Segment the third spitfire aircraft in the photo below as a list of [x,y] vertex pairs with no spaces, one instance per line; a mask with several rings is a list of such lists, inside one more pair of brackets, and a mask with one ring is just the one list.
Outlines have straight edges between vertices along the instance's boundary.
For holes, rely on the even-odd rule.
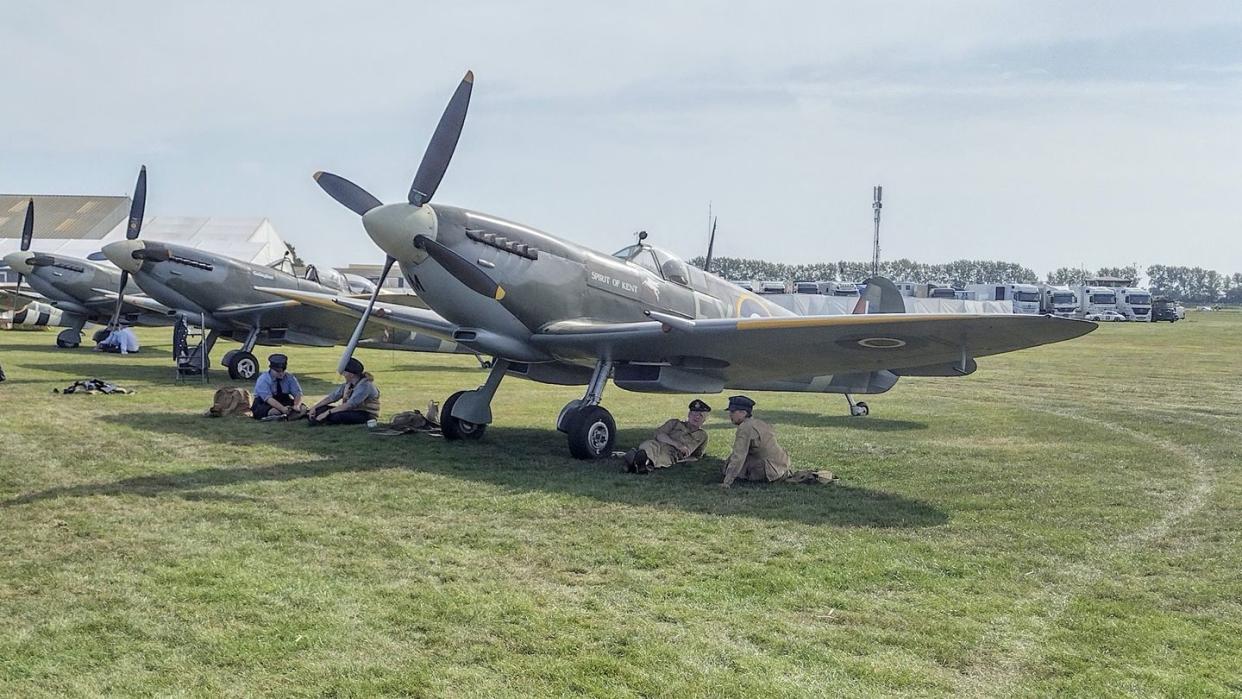
[[[309,267],[306,277],[297,277],[289,270],[253,264],[179,244],[139,240],[142,219],[132,217],[124,240],[105,245],[101,253],[121,269],[120,285],[131,275],[151,299],[120,295],[107,289],[97,290],[115,301],[118,309],[124,304],[167,306],[173,314],[210,329],[201,351],[209,354],[217,338],[223,335],[242,343],[242,348],[227,352],[221,362],[233,379],[252,379],[259,370],[259,362],[251,352],[256,344],[275,345],[290,344],[330,347],[351,336],[355,324],[350,319],[276,295],[260,288],[294,289],[319,294],[351,293],[346,278],[333,270],[321,272]],[[384,338],[369,337],[365,346],[417,351],[475,353],[437,337],[403,331],[396,335],[381,325],[370,330],[384,332]],[[141,169],[134,199],[145,202],[146,167]],[[405,303],[417,302],[413,296],[398,295]]]
[[[609,455],[615,439],[615,420],[599,403],[608,378],[626,390],[709,394],[727,389],[846,393],[854,415],[866,414],[847,394],[885,392],[902,376],[957,376],[974,372],[975,358],[1075,338],[1095,329],[1094,323],[1043,316],[906,314],[894,285],[880,278],[870,279],[857,315],[798,316],[642,241],[609,256],[524,225],[463,208],[430,203],[458,142],[472,89],[473,74],[468,72],[452,97],[432,137],[404,203],[385,205],[354,183],[330,173],[316,173],[317,183],[333,198],[361,216],[366,232],[387,255],[384,276],[396,260],[410,285],[436,314],[421,310],[327,296],[273,288],[273,293],[359,316],[359,327],[373,317],[385,324],[435,334],[496,358],[484,385],[449,396],[440,414],[447,438],[478,438],[492,419],[490,403],[503,376],[510,374],[545,383],[587,386],[584,395],[563,407],[556,428],[567,433],[570,452],[580,459]],[[342,367],[357,345],[350,342],[341,359]]]
[[[43,301],[61,312],[60,324],[68,327],[57,335],[57,347],[70,348],[79,346],[83,326],[88,322],[102,324],[108,321],[114,328],[118,320],[145,325],[169,325],[173,321],[168,317],[169,309],[147,298],[141,298],[134,287],[129,288],[130,302],[117,307],[114,303],[115,291],[124,285],[123,274],[91,260],[29,251],[34,231],[34,202],[31,198],[27,208],[19,251],[6,255],[3,261],[19,274],[15,294],[20,296],[23,279],[44,297]],[[143,216],[144,193],[136,191],[131,206],[131,219]]]

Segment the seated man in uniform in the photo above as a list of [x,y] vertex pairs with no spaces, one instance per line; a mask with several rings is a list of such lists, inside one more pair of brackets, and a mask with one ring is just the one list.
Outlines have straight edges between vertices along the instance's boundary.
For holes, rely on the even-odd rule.
[[302,416],[306,410],[303,404],[303,392],[296,377],[287,371],[287,356],[277,353],[269,356],[269,370],[259,375],[254,388],[254,397],[251,409],[254,419],[276,419],[282,417],[294,419]]
[[[377,418],[380,411],[380,392],[374,384],[374,378],[358,359],[351,357],[341,373],[346,381],[330,394],[318,402],[311,410],[308,424],[312,426],[323,424],[362,424]],[[333,404],[340,400],[339,406]]]
[[626,452],[625,459],[627,472],[648,473],[655,468],[667,468],[677,463],[702,456],[709,437],[702,427],[711,408],[703,401],[696,399],[690,403],[686,420],[670,419],[657,429],[652,439],[642,442],[637,449]]
[[755,402],[746,396],[731,396],[727,409],[730,421],[737,426],[733,450],[724,469],[724,477],[721,488],[729,488],[735,480],[770,482],[786,479],[791,475],[788,453],[777,442],[773,429],[766,423],[753,417],[752,413]]

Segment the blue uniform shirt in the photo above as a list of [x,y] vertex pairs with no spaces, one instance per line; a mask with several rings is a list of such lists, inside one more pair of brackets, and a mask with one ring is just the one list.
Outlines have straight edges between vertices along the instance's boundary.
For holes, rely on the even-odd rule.
[[[256,397],[261,401],[266,401],[277,393],[276,386],[277,380],[270,370],[260,374],[256,382],[254,392]],[[296,397],[302,397],[304,394],[296,378],[293,374],[286,372],[283,378],[279,379],[281,392]]]

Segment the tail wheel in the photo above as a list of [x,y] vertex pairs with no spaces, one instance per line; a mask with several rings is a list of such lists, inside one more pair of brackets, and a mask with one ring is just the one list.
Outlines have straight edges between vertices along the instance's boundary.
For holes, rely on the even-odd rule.
[[441,421],[441,430],[444,437],[449,440],[476,440],[482,437],[488,425],[469,422],[452,416],[452,410],[459,397],[466,391],[458,391],[450,396],[445,402],[440,411]]
[[572,420],[568,432],[568,444],[571,454],[577,459],[596,459],[610,455],[616,438],[616,427],[614,419],[608,411],[599,405],[581,407]]
[[860,401],[855,403],[851,410],[851,415],[858,417],[869,415],[869,406],[864,402]]

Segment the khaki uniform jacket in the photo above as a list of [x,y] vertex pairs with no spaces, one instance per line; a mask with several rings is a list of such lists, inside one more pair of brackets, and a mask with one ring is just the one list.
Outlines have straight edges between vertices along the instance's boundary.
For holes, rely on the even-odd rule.
[[[664,435],[687,449],[690,457],[700,457],[706,447],[708,436],[705,430],[692,428],[688,422],[671,418],[656,430],[656,435]],[[673,446],[653,438],[642,443],[638,448],[646,453],[656,468],[667,468],[683,458]]]
[[357,390],[364,392],[368,395],[357,405],[351,408],[368,413],[374,417],[378,417],[380,410],[380,395],[378,389],[374,387],[373,380],[364,378],[356,384],[344,383],[330,396],[333,400],[341,399],[341,406],[348,406]]
[[737,426],[734,448],[724,469],[724,485],[730,485],[736,479],[756,481],[777,481],[788,477],[791,472],[788,454],[777,442],[773,429],[763,421],[750,417]]

